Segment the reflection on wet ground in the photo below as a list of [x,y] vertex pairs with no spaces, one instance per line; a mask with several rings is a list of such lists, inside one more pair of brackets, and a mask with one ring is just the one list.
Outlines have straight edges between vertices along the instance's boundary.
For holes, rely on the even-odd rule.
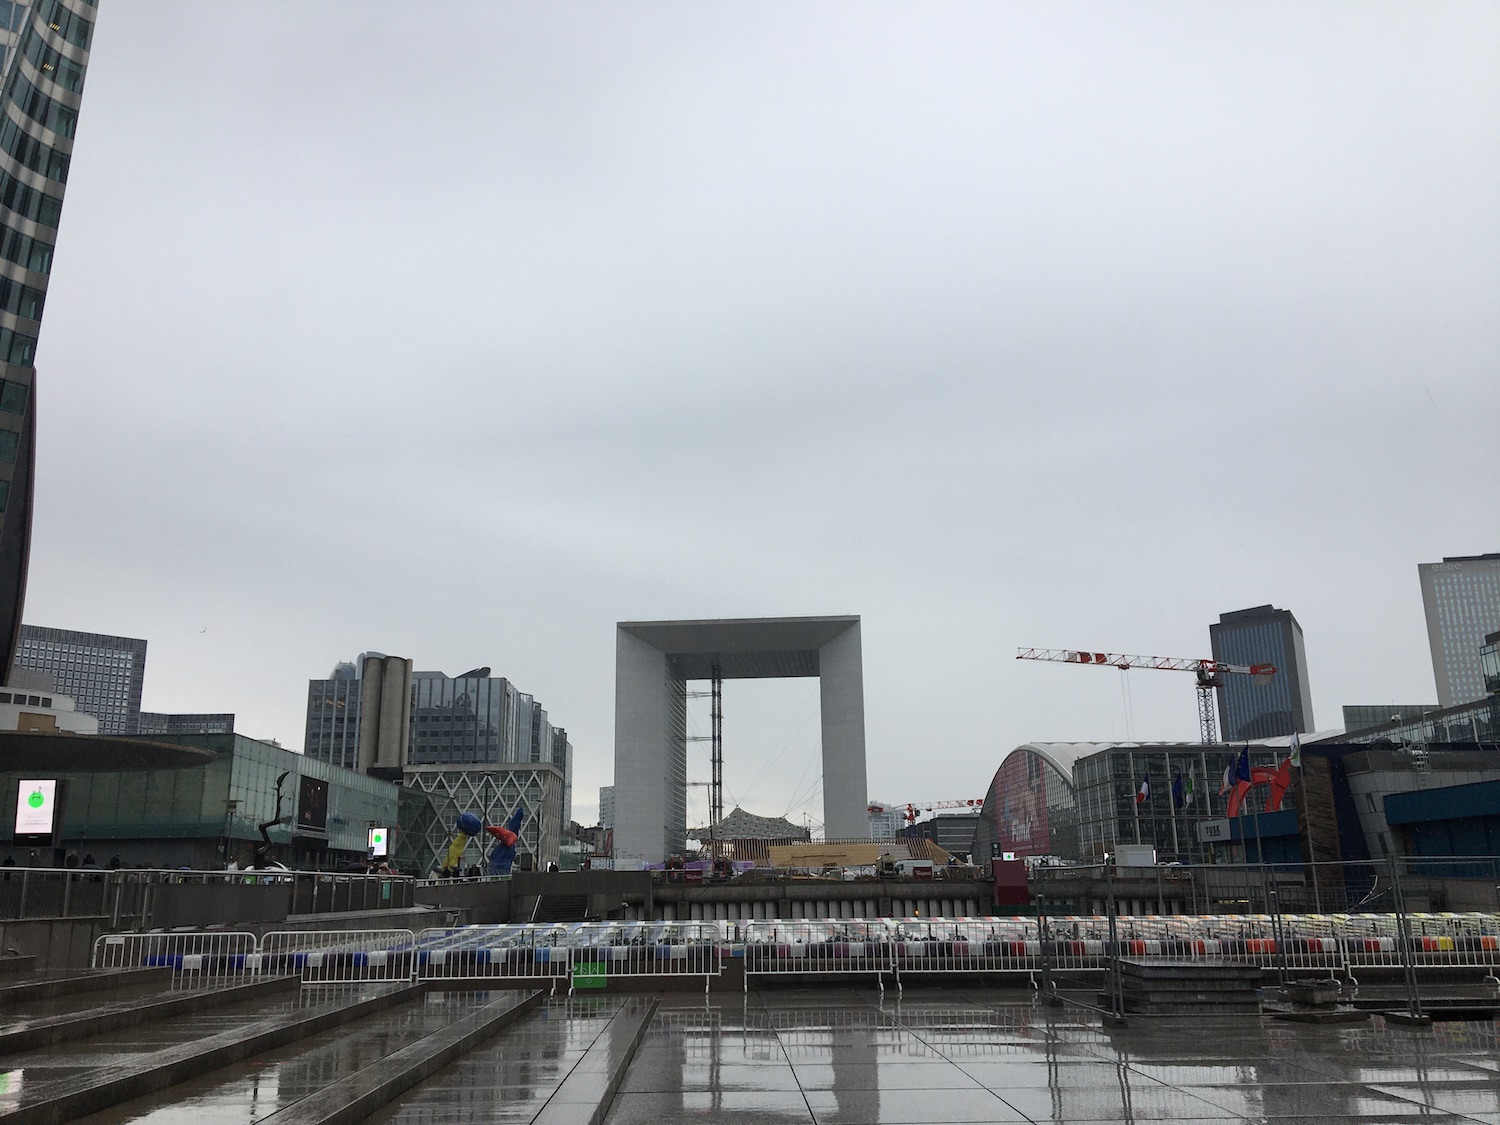
[[[685,1121],[875,1125],[957,1122],[1384,1122],[1500,1122],[1500,1032],[1493,1022],[1445,1023],[1426,1030],[1387,1025],[1378,1017],[1368,1024],[1323,1026],[1283,1023],[1257,1017],[1135,1017],[1128,1028],[1108,1030],[1087,1012],[1042,1007],[1018,991],[908,991],[904,997],[852,990],[785,990],[745,995],[666,994],[651,1019],[607,1116],[606,1125],[669,1125]],[[640,997],[595,994],[550,999],[367,1119],[368,1125],[476,1125],[571,1120],[568,1092],[583,1088],[600,1057],[621,1058],[645,1011]],[[170,1089],[82,1119],[85,1125],[251,1125],[477,1010],[498,996],[492,992],[432,992]],[[88,1066],[128,1063],[168,1043],[185,1042],[248,1020],[331,1002],[331,994],[306,990],[8,1058],[0,1066],[0,1113]]]
[[748,1125],[777,1122],[855,1123],[1244,1121],[1281,1122],[1482,1121],[1500,1125],[1500,1034],[1492,1022],[1441,1024],[1428,1031],[1372,1024],[1321,1026],[1276,1023],[1256,1017],[1138,1018],[1127,1028],[1110,1031],[1082,1012],[1045,1008],[1010,993],[907,992],[905,999],[851,991],[761,993],[726,1002],[665,998],[607,1117],[607,1125],[716,1120]]

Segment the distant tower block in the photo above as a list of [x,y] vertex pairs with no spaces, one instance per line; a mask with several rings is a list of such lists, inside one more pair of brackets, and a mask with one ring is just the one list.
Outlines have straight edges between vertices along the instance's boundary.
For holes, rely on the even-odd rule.
[[637,862],[661,862],[670,854],[684,850],[686,842],[686,698],[688,681],[711,679],[716,665],[723,679],[819,677],[820,683],[825,836],[830,839],[869,838],[860,624],[859,616],[621,622],[617,628],[615,780],[615,854],[621,867]]

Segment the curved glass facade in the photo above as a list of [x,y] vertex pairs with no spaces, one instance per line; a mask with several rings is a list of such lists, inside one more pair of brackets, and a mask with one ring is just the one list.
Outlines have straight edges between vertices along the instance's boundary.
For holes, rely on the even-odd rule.
[[7,393],[0,397],[0,647],[0,670],[7,678],[17,650],[25,592],[32,513],[35,427],[35,355],[55,239],[72,151],[94,23],[95,0],[0,0],[0,366],[0,384]]
[[1048,855],[1074,859],[1078,852],[1078,823],[1072,779],[1061,772],[1050,760],[1025,745],[1010,752],[997,771],[987,792],[974,839],[973,861],[980,864],[1008,852],[1020,856]]

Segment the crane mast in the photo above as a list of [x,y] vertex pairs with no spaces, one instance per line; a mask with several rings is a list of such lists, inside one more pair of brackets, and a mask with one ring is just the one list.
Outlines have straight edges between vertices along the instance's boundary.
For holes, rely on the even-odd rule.
[[1143,669],[1174,671],[1187,671],[1195,673],[1200,739],[1203,744],[1214,744],[1217,740],[1214,692],[1224,685],[1224,674],[1248,674],[1256,685],[1264,685],[1270,683],[1277,670],[1272,664],[1235,665],[1210,659],[1176,658],[1131,655],[1079,650],[1019,648],[1016,659],[1114,667],[1122,670]]

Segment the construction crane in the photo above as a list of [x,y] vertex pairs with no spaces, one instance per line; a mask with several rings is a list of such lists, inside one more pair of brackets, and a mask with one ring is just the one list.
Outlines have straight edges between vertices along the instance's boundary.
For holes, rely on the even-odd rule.
[[1174,671],[1188,671],[1196,673],[1196,687],[1201,741],[1206,745],[1218,742],[1215,718],[1214,691],[1224,685],[1224,674],[1248,674],[1257,686],[1270,683],[1277,670],[1272,664],[1262,663],[1246,666],[1228,664],[1211,659],[1171,658],[1140,656],[1073,650],[1020,648],[1016,659],[1059,662],[1075,664],[1109,666],[1124,670],[1139,668]]
[[[921,813],[945,809],[965,809],[977,812],[983,806],[983,799],[970,799],[918,802],[914,802],[889,806],[900,811],[902,818],[908,825],[913,824]],[[867,813],[878,814],[887,811],[887,806],[872,804],[867,807]]]

